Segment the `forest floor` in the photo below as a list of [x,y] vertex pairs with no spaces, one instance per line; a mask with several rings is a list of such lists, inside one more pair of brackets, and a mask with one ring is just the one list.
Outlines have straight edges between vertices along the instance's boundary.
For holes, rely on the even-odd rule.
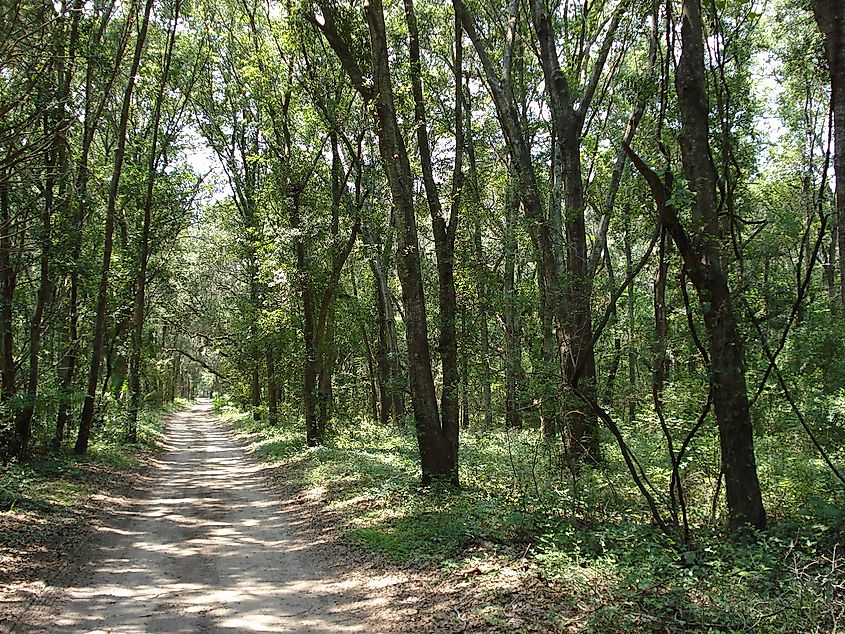
[[[41,532],[33,529],[33,519],[16,512],[20,543],[3,543],[4,578],[0,582],[0,629],[12,632],[200,632],[231,631],[296,632],[365,632],[550,631],[539,616],[549,597],[525,560],[494,561],[487,557],[462,570],[445,573],[423,568],[399,567],[377,559],[344,539],[333,514],[323,506],[319,488],[303,489],[284,470],[255,461],[225,425],[212,416],[206,403],[170,417],[161,454],[150,458],[148,467],[123,478],[118,470],[103,473],[100,481],[87,482],[96,491],[73,511],[44,521]],[[490,602],[512,605],[511,618],[504,620],[484,610],[500,610]],[[9,518],[0,517],[0,530],[9,529]]]
[[[359,422],[339,430],[324,447],[306,448],[301,427],[272,424],[223,405],[215,415],[206,401],[162,420],[156,412],[149,415],[147,440],[157,438],[157,451],[105,441],[82,460],[61,455],[0,467],[0,632],[407,632],[519,632],[837,632],[845,618],[845,582],[840,515],[779,522],[755,539],[730,540],[717,531],[698,528],[693,546],[679,555],[676,542],[661,538],[640,514],[619,521],[572,518],[559,509],[532,511],[523,486],[537,481],[536,439],[466,434],[463,443],[464,488],[456,492],[420,487],[414,436]],[[590,503],[603,509],[601,488]],[[607,489],[618,496],[623,482]]]

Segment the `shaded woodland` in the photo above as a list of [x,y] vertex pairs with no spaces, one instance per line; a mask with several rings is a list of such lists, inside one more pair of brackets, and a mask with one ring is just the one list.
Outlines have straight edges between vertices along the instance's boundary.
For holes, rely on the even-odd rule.
[[462,442],[500,441],[499,463],[489,466],[533,512],[593,525],[625,517],[675,544],[691,566],[703,534],[759,535],[815,524],[814,557],[841,546],[845,457],[845,232],[838,229],[845,214],[845,7],[837,0],[571,0],[428,1],[91,0],[48,3],[0,0],[0,450],[6,471],[48,452],[84,454],[99,441],[140,442],[139,413],[179,398],[204,396],[248,410],[259,427],[292,431],[311,447],[328,446],[372,426],[398,438],[414,438],[420,484],[453,491],[486,487],[485,468],[463,469]]

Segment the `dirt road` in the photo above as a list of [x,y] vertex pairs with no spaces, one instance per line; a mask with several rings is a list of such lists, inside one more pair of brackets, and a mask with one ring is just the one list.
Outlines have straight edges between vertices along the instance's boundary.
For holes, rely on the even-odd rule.
[[168,424],[164,451],[131,497],[123,501],[98,532],[84,556],[90,563],[62,590],[33,607],[14,631],[19,632],[304,632],[327,633],[390,631],[378,615],[385,609],[374,590],[390,580],[357,579],[346,575],[336,580],[324,544],[314,543],[313,534],[302,529],[309,516],[295,502],[281,500],[268,488],[260,466],[247,457],[225,427],[211,416],[207,403],[175,415]]

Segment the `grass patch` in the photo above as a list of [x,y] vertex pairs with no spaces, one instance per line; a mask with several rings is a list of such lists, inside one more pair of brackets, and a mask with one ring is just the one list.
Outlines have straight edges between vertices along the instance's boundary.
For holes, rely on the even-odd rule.
[[459,553],[466,543],[499,534],[505,525],[500,516],[501,507],[481,489],[469,486],[455,494],[433,488],[424,489],[418,486],[418,473],[416,441],[410,433],[396,433],[365,422],[344,434],[336,434],[325,447],[307,448],[302,430],[294,426],[272,428],[245,415],[225,409],[221,415],[239,431],[250,435],[253,451],[262,459],[288,466],[306,488],[326,485],[325,501],[328,507],[344,514],[348,534],[352,539],[399,562],[415,560],[442,561]]
[[[346,535],[358,545],[399,563],[423,562],[455,572],[476,565],[479,557],[512,562],[526,553],[541,579],[556,591],[555,600],[543,612],[552,631],[577,622],[579,631],[610,632],[830,632],[845,616],[845,568],[839,562],[845,514],[825,500],[790,518],[776,518],[768,532],[743,541],[726,539],[717,527],[701,520],[695,524],[692,543],[684,546],[656,530],[610,442],[602,469],[585,469],[576,482],[562,465],[554,447],[544,445],[535,431],[463,433],[461,451],[462,490],[455,492],[420,487],[416,441],[411,430],[386,429],[362,420],[337,429],[325,447],[307,448],[301,425],[289,424],[274,428],[232,411],[223,413],[241,432],[249,432],[256,454],[281,465],[304,487],[321,488],[325,505],[340,514]],[[637,447],[660,486],[661,476],[657,457],[648,465],[648,446]],[[688,475],[691,490],[698,485],[694,474]],[[706,518],[707,512],[697,508],[695,518]]]

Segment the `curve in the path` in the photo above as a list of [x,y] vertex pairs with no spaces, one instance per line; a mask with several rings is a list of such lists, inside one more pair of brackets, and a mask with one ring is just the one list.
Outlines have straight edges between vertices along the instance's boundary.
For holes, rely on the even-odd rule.
[[174,416],[168,424],[165,450],[141,484],[137,493],[102,526],[89,555],[91,564],[52,605],[34,614],[19,631],[48,632],[295,632],[334,633],[379,631],[371,619],[377,608],[353,582],[332,580],[319,544],[314,544],[297,526],[308,519],[295,505],[282,503],[268,490],[259,465],[248,459],[226,428],[212,417],[206,402]]

